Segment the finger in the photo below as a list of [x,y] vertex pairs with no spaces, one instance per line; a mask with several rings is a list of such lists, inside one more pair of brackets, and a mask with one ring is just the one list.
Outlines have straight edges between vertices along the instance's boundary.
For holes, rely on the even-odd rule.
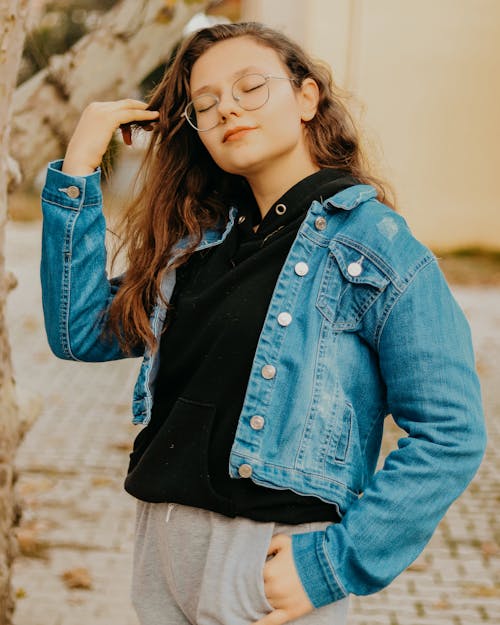
[[142,111],[130,109],[126,109],[120,111],[116,113],[118,124],[124,124],[136,122],[153,122],[158,121],[159,113],[158,111]]
[[284,610],[277,609],[268,614],[264,617],[253,623],[250,625],[282,625],[290,621],[290,618]]
[[121,100],[116,101],[116,104],[123,108],[143,109],[147,109],[149,104],[143,101],[138,100],[130,98],[126,98]]
[[130,124],[126,123],[128,124],[121,124],[120,128],[122,135],[123,140],[126,145],[132,145],[132,140]]

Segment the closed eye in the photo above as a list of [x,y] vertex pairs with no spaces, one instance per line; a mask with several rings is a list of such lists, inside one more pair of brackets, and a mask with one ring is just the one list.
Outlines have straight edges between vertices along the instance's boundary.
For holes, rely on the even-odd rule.
[[210,110],[215,106],[215,101],[214,103],[208,106],[206,106],[202,108],[197,108],[196,111],[198,113],[202,113],[206,112]]
[[244,89],[242,89],[243,93],[249,93],[256,90],[260,89],[265,86],[265,83],[261,83],[261,84],[251,87]]

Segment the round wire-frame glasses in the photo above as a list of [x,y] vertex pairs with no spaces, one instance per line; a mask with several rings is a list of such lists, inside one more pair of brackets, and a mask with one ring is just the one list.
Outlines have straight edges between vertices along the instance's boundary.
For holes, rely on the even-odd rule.
[[[244,110],[255,110],[265,105],[270,98],[269,81],[273,79],[295,81],[295,78],[254,73],[249,73],[239,78],[233,83],[231,91],[233,99]],[[220,121],[218,106],[220,99],[217,95],[210,93],[205,93],[192,99],[187,105],[181,116],[185,118],[192,128],[200,132],[204,132],[212,129],[219,125]]]

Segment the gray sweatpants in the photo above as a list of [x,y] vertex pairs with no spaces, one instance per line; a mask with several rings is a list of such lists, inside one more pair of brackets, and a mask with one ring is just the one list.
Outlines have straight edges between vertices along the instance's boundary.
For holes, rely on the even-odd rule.
[[[240,517],[232,518],[202,509],[176,504],[159,503],[154,504],[138,501],[132,589],[132,600],[141,625],[249,625],[273,610],[264,593],[263,570],[271,537],[277,533],[290,534],[324,529],[330,523],[325,521],[295,525],[288,525],[271,522],[262,523]],[[348,600],[344,599],[318,609],[292,622],[296,625],[346,625]]]

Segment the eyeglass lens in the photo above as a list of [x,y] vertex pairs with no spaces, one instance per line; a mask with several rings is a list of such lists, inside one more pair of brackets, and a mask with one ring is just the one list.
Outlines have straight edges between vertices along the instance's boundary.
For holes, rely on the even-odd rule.
[[[249,74],[240,78],[233,84],[232,93],[234,99],[240,107],[246,110],[254,110],[264,105],[267,101],[269,97],[268,78],[259,74]],[[209,94],[204,94],[193,99],[187,106],[186,113],[192,126],[201,131],[208,130],[218,125],[219,119],[218,104],[219,100],[215,95]]]

